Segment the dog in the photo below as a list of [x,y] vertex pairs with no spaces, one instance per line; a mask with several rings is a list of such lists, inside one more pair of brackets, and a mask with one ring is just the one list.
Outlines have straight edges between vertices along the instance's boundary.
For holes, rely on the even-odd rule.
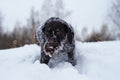
[[75,51],[74,53],[75,47],[74,32],[74,31],[71,25],[70,25],[65,21],[57,17],[52,17],[50,18],[44,23],[42,27],[38,28],[36,32],[37,40],[39,41],[41,48],[41,54],[40,63],[44,63],[48,65],[49,67],[53,67],[62,62],[70,62],[73,66],[76,64],[76,60],[74,58]]

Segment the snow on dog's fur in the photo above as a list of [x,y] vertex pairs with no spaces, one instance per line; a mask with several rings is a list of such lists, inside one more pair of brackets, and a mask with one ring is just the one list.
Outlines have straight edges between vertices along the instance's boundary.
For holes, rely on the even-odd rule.
[[41,46],[41,55],[40,62],[43,63],[47,64],[51,67],[53,67],[61,62],[69,62],[73,65],[75,65],[74,52],[75,47],[74,36],[74,31],[72,27],[68,23],[63,20],[59,18],[51,17],[53,18],[48,19],[43,26],[37,29],[36,34],[37,35],[37,39],[39,42]]

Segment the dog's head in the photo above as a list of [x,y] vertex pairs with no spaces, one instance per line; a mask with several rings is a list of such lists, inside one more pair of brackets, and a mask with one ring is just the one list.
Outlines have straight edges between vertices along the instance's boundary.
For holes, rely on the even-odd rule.
[[43,49],[46,55],[49,55],[51,57],[54,55],[52,54],[56,52],[55,51],[59,50],[63,50],[65,48],[62,46],[65,46],[65,44],[72,44],[73,42],[74,37],[74,33],[71,26],[64,21],[58,18],[50,18],[50,19],[46,21],[44,25],[42,26],[40,34],[41,35],[41,39],[40,37],[39,40],[41,43],[41,47],[43,47]]

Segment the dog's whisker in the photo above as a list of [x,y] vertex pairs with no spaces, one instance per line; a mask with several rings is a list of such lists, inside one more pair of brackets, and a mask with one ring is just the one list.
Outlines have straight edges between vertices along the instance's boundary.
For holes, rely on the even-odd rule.
[[53,46],[48,47],[51,49],[53,49]]

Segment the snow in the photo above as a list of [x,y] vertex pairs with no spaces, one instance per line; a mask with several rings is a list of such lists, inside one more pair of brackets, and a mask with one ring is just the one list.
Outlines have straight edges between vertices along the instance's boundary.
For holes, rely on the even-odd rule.
[[84,45],[81,44],[82,47],[80,49],[82,50],[79,52],[81,57],[76,58],[79,59],[76,61],[82,61],[77,64],[81,64],[81,68],[79,69],[82,69],[82,74],[86,74],[87,76],[91,77],[95,80],[119,80],[120,78],[119,76],[120,72],[120,64],[119,60],[120,55],[119,53],[120,49],[119,45],[120,47],[120,43],[119,41],[117,42],[107,42],[91,43],[84,43]]
[[74,68],[70,63],[64,62],[66,63],[61,63],[54,68],[50,69],[47,65],[39,63],[40,51],[40,47],[35,44],[33,45],[26,45],[22,47],[18,48],[8,49],[4,50],[0,50],[0,80],[120,80],[120,75],[119,77],[120,71],[120,53],[119,55],[120,49],[120,41],[112,41],[110,42],[104,42],[90,43],[86,43],[76,42],[76,54],[75,56],[77,60],[77,64]]

